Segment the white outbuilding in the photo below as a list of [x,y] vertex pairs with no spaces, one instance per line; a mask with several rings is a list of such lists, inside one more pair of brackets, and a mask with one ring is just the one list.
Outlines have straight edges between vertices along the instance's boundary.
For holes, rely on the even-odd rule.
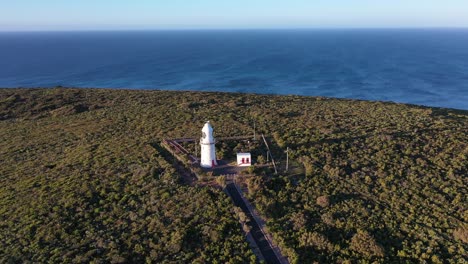
[[245,166],[251,166],[252,163],[251,158],[251,154],[249,153],[237,153],[237,165],[242,167]]
[[204,126],[202,130],[202,136],[200,140],[201,150],[201,155],[200,166],[204,168],[211,168],[217,166],[215,147],[215,143],[216,143],[213,133],[213,129],[209,121],[207,121]]

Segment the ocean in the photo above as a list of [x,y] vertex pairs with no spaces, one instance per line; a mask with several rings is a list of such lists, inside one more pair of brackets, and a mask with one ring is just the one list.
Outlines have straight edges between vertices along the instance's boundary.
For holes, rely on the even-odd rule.
[[50,32],[0,32],[0,87],[52,87],[56,86],[77,87],[213,91],[272,94],[287,94],[388,101],[449,108],[468,109],[468,29],[318,29],[314,30],[212,30],[168,31]]

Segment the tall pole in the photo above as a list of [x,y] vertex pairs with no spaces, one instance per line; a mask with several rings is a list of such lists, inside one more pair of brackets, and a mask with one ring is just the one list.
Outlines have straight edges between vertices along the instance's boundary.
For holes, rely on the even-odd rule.
[[264,134],[262,134],[262,137],[265,144],[270,155],[273,166],[275,171],[275,175],[277,175],[278,174],[276,164],[269,148],[269,146],[264,136]]
[[288,171],[289,163],[289,147],[287,147],[287,151],[286,152],[287,156],[286,167],[286,173]]

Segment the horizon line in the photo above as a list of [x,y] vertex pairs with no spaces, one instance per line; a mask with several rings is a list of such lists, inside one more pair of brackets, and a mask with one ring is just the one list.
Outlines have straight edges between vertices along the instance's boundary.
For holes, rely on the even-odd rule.
[[277,27],[239,28],[228,28],[230,27],[222,28],[106,28],[96,28],[88,29],[84,28],[68,29],[6,29],[0,29],[0,33],[12,33],[45,32],[119,32],[128,32],[133,31],[137,32],[146,31],[272,31],[295,30],[377,30],[413,30],[417,29],[421,30],[434,29],[468,29],[468,26],[414,26],[392,27],[382,26],[384,27]]

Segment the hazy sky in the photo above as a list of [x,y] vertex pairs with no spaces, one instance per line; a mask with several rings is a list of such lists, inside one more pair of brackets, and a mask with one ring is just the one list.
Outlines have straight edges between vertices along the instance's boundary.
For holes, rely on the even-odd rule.
[[169,29],[214,28],[291,28],[356,27],[468,27],[468,0],[285,0],[281,1],[269,0],[124,0],[0,0],[0,30],[80,30],[103,29]]

